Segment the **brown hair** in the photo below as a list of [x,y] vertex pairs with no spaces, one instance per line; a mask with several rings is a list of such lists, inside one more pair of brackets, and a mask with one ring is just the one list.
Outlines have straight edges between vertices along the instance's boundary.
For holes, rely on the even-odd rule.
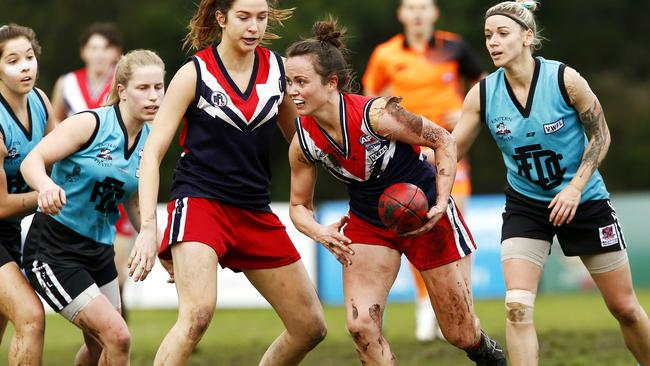
[[[221,28],[216,19],[216,12],[219,11],[225,15],[232,8],[236,0],[202,0],[199,5],[197,11],[190,21],[187,27],[189,31],[184,40],[183,47],[198,50],[207,47],[213,42],[221,38]],[[283,9],[274,8],[278,0],[266,0],[269,7],[268,19],[273,22],[282,26],[282,21],[289,19],[292,15],[295,8]],[[263,36],[264,40],[276,39],[281,38],[277,35],[267,31]]]
[[318,21],[313,25],[312,30],[315,37],[295,42],[287,49],[286,54],[287,58],[305,55],[312,55],[314,69],[324,83],[332,76],[336,76],[338,80],[338,89],[342,92],[350,92],[353,88],[353,82],[354,74],[346,59],[349,52],[342,41],[346,32],[345,28],[338,29],[337,20],[329,16],[327,20]]
[[541,35],[541,30],[538,29],[533,12],[538,8],[538,2],[534,0],[517,0],[515,1],[505,1],[493,6],[486,11],[485,18],[495,15],[502,15],[511,19],[520,25],[523,30],[533,30],[534,38],[531,48],[533,50],[541,49],[541,44],[544,39]]
[[116,24],[108,22],[101,23],[92,23],[82,34],[80,38],[80,43],[81,47],[84,47],[93,35],[99,35],[105,38],[110,46],[113,46],[118,48],[122,48],[122,35],[119,29]]
[[35,55],[39,58],[41,51],[41,47],[37,39],[36,34],[33,29],[12,23],[7,25],[0,27],[0,58],[4,50],[5,43],[10,40],[22,37],[26,38],[31,44]]
[[104,106],[116,105],[119,101],[118,88],[118,84],[126,86],[132,77],[135,70],[139,67],[152,65],[161,67],[162,70],[165,71],[165,66],[163,61],[154,51],[139,49],[128,52],[126,55],[121,56],[115,68],[115,74],[111,86],[110,93]]

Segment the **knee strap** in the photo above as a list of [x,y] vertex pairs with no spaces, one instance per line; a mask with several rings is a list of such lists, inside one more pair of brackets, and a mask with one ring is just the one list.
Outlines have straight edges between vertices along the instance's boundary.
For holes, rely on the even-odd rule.
[[513,323],[526,324],[533,323],[533,316],[534,304],[536,295],[530,291],[524,290],[507,290],[505,300],[506,316],[507,322]]

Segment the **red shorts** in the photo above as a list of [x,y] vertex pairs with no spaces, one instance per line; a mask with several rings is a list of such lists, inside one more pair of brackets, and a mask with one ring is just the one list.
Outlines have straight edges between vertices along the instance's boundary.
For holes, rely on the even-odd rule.
[[117,234],[125,236],[133,236],[137,233],[135,229],[132,225],[124,208],[122,204],[118,205],[120,216],[115,226],[116,226]]
[[384,227],[378,227],[367,222],[351,212],[349,214],[350,218],[343,229],[343,234],[355,243],[361,244],[385,246],[396,250],[404,254],[418,271],[423,271],[439,267],[459,260],[475,251],[477,247],[460,213],[451,199],[447,211],[431,230],[419,236],[406,238],[400,236],[396,233]]
[[174,200],[167,205],[168,218],[159,256],[164,259],[171,259],[171,244],[186,242],[198,242],[208,245],[216,252],[221,266],[236,271],[247,269],[261,269],[282,267],[300,260],[300,256],[288,235],[285,227],[274,213],[270,212],[251,210],[224,204],[216,200],[201,198],[184,198]]

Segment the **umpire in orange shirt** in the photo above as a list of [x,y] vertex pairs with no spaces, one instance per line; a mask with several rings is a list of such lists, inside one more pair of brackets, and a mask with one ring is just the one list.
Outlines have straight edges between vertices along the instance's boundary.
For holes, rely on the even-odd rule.
[[[396,14],[404,29],[403,34],[398,34],[375,48],[362,79],[364,90],[367,95],[394,95],[403,97],[402,105],[408,110],[420,114],[437,123],[451,132],[459,119],[466,86],[470,87],[483,76],[483,69],[476,55],[458,35],[435,29],[434,25],[440,14],[434,0],[402,0]],[[417,272],[413,271],[417,287],[416,338],[421,341],[431,341],[442,335],[435,319],[423,281]],[[452,194],[460,210],[464,211],[465,202],[471,193],[468,162],[464,160],[459,163]]]

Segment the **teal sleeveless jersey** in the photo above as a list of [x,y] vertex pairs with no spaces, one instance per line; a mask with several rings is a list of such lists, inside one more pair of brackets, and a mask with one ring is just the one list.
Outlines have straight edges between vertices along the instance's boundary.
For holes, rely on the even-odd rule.
[[[535,61],[535,70],[526,106],[521,106],[506,79],[504,68],[499,68],[480,83],[481,119],[488,127],[502,154],[507,171],[507,181],[514,190],[530,198],[543,201],[551,201],[555,195],[567,186],[576,173],[581,161],[588,140],[576,111],[570,104],[563,79],[565,64],[537,57]],[[596,170],[583,190],[580,203],[591,200],[604,199],[610,197],[600,173]]]
[[4,161],[4,168],[7,179],[7,187],[8,193],[23,193],[31,191],[23,179],[19,169],[21,164],[25,157],[36,145],[44,137],[48,117],[47,110],[39,93],[34,89],[28,93],[27,104],[29,115],[29,129],[27,129],[21,124],[5,99],[0,95],[0,129],[8,154]]
[[117,105],[112,107],[106,107],[88,111],[97,118],[97,127],[91,139],[77,152],[54,164],[51,176],[54,182],[66,192],[67,203],[59,214],[51,217],[80,234],[101,244],[112,245],[116,234],[115,224],[119,217],[118,205],[129,200],[137,189],[140,163],[144,144],[149,133],[149,126],[145,125],[136,138],[132,147],[128,150],[128,136]]

